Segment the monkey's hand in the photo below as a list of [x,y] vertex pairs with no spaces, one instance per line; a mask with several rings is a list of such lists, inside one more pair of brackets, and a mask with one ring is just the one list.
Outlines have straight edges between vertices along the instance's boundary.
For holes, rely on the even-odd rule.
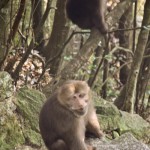
[[97,135],[99,139],[101,139],[105,138],[105,135],[100,129]]
[[96,150],[96,147],[95,147],[88,145],[87,144],[87,149],[90,150]]

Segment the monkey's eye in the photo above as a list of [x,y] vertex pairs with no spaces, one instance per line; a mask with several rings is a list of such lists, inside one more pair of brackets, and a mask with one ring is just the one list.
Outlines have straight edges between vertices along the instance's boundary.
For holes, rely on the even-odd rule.
[[78,95],[80,96],[78,97],[83,98],[85,95],[85,93],[82,93]]
[[76,99],[78,97],[75,95],[73,95],[73,99]]

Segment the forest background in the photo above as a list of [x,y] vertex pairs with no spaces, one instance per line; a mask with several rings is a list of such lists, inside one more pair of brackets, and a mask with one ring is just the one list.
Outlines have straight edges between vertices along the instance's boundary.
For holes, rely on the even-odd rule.
[[23,0],[0,0],[0,70],[8,72],[11,76],[16,90],[26,85],[44,92],[47,96],[58,86],[67,79],[75,79],[87,81],[90,87],[100,96],[110,102],[112,102],[120,109],[132,113],[136,113],[143,117],[146,120],[150,122],[150,47],[150,0],[140,0],[136,1],[128,0],[108,0],[107,7],[106,21],[109,27],[108,40],[105,42],[105,36],[100,34],[96,29],[88,30],[81,30],[67,19],[65,11],[65,0],[33,0],[29,1]]

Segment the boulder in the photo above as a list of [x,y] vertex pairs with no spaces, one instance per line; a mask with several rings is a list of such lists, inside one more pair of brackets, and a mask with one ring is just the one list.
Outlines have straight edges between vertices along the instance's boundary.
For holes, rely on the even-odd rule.
[[144,144],[136,139],[131,133],[126,133],[122,135],[114,140],[108,141],[101,141],[98,139],[95,140],[91,139],[89,141],[92,145],[96,147],[96,150],[150,150],[150,148],[145,144]]
[[[0,150],[46,150],[43,146],[43,141],[39,132],[39,127],[38,123],[39,115],[40,110],[46,98],[44,94],[37,90],[28,87],[24,87],[15,92],[12,84],[12,80],[9,74],[5,72],[0,72],[0,89],[1,93],[0,100]],[[136,148],[136,150],[141,149],[148,150],[147,146],[141,143],[142,140],[146,143],[150,143],[150,126],[148,122],[147,122],[138,115],[134,114],[134,115],[129,114],[129,113],[118,110],[115,105],[96,96],[94,98],[96,102],[96,107],[101,127],[105,131],[107,140],[105,142],[98,139],[93,139],[93,144],[97,146],[97,149],[117,150],[125,150],[125,148],[129,150]],[[133,134],[123,134],[129,132]],[[132,147],[126,147],[130,145]],[[110,141],[107,139],[111,139]]]
[[132,114],[122,111],[121,111],[112,103],[97,97],[95,101],[96,101],[96,107],[99,120],[101,126],[103,130],[111,135],[112,136],[108,138],[114,138],[121,135],[122,134],[127,132],[131,132],[136,138],[146,143],[150,144],[150,124],[137,114]]
[[15,97],[16,97],[15,103],[17,108],[17,112],[19,115],[21,124],[22,132],[26,141],[29,145],[37,146],[41,146],[43,142],[42,141],[41,136],[39,132],[39,115],[41,108],[43,104],[46,99],[46,97],[40,92],[36,90],[27,87],[23,87],[25,88],[22,88],[17,92]]
[[[87,139],[87,141],[86,142],[95,147],[96,147],[96,150],[150,150],[150,148],[146,145],[139,141],[130,133],[126,133],[122,135],[114,140],[108,141],[102,141],[98,139]],[[46,148],[39,148],[41,149],[34,148],[27,146],[22,146],[15,149],[16,150],[46,150]]]
[[12,78],[11,77],[7,72],[3,71],[4,72],[0,72],[0,102],[5,101],[3,100],[7,99],[13,95],[14,91],[12,83]]
[[15,92],[13,88],[12,80],[9,74],[5,72],[0,72],[0,89],[1,93],[0,100],[0,150],[11,150],[15,148],[16,146],[26,144],[32,145],[36,147],[41,147],[42,143],[41,134],[40,136],[38,125],[39,112],[46,98],[45,97],[42,93],[36,90],[26,87],[20,89],[19,91]]

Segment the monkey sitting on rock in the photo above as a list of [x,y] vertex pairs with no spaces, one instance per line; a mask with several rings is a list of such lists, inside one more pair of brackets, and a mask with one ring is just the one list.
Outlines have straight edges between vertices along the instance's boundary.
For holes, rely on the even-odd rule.
[[93,103],[91,99],[90,88],[86,82],[77,80],[72,80],[65,82],[62,86],[58,88],[54,94],[49,98],[43,106],[41,110],[39,121],[40,131],[45,144],[48,149],[49,150],[95,150],[95,148],[85,143],[85,133],[86,131],[95,135],[95,137],[100,138],[103,136],[96,114]]

